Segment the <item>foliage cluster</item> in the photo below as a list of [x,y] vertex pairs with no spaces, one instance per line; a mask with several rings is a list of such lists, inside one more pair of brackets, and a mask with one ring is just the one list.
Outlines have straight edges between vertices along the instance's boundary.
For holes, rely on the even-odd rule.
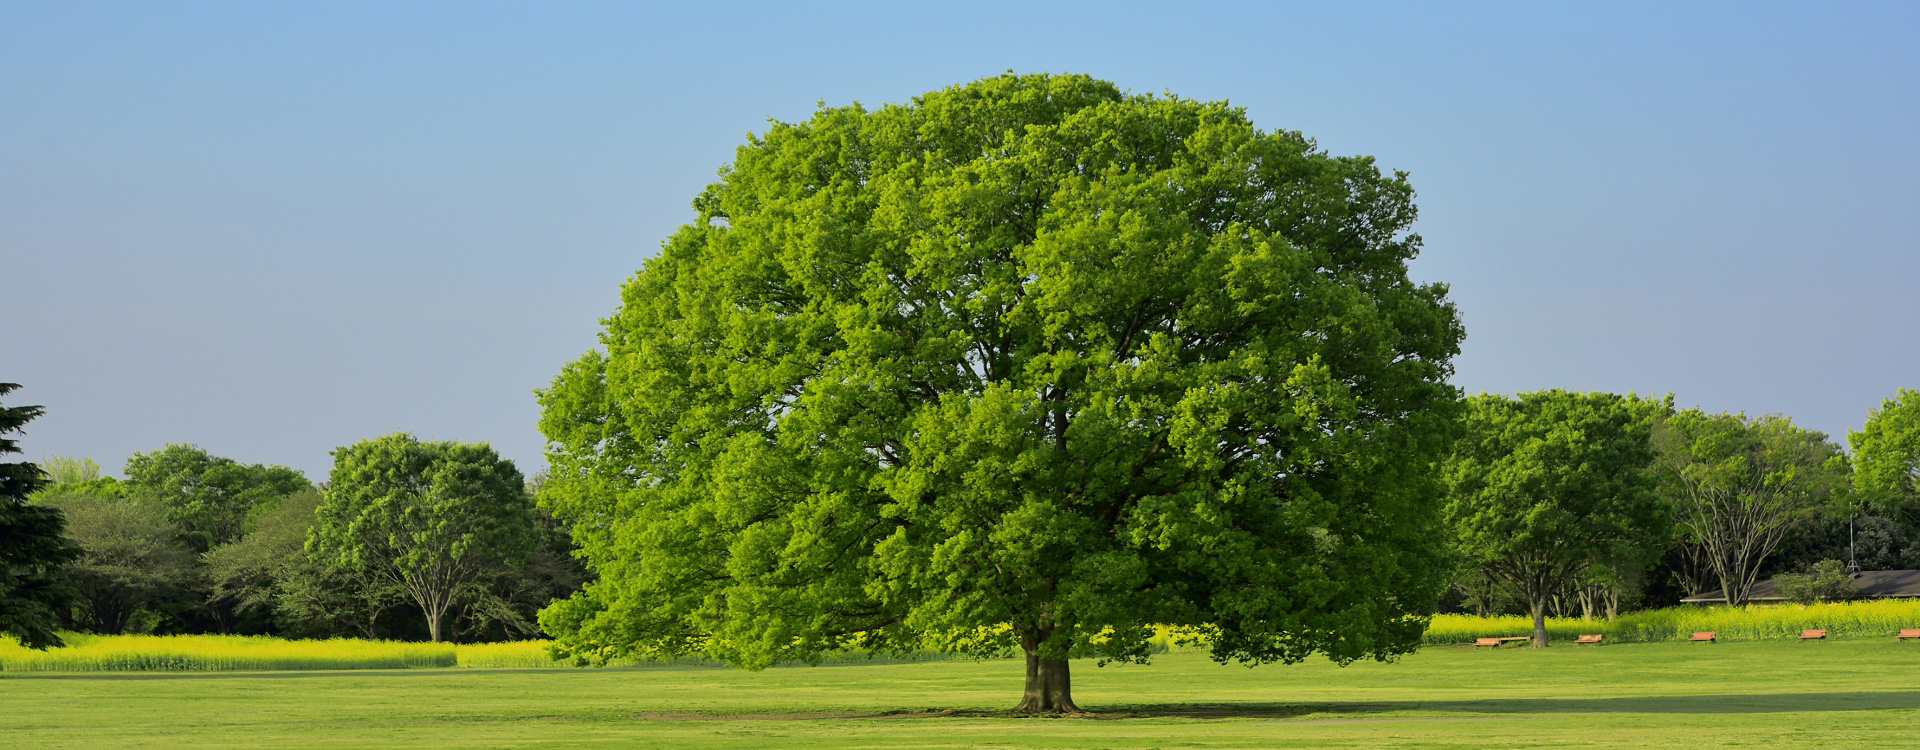
[[[1671,395],[1664,400],[1546,391],[1517,397],[1481,396],[1473,398],[1467,430],[1447,466],[1455,546],[1462,567],[1441,611],[1546,615],[1618,613],[1620,603],[1660,606],[1715,589],[1730,594],[1734,604],[1744,603],[1755,584],[1768,575],[1805,571],[1821,560],[1860,559],[1871,569],[1904,569],[1914,565],[1920,532],[1888,491],[1872,502],[1854,488],[1848,456],[1823,434],[1796,426],[1787,418],[1673,409]],[[1615,404],[1609,430],[1598,429],[1592,412],[1528,407],[1556,403]],[[1819,585],[1807,584],[1803,598],[1833,598],[1844,593],[1838,570],[1827,570]],[[1591,543],[1605,532],[1610,543]]]
[[1821,601],[1842,601],[1853,598],[1858,594],[1848,570],[1837,560],[1825,560],[1815,564],[1805,573],[1779,575],[1779,593],[1790,601],[1801,604],[1809,604]]
[[[574,590],[587,576],[554,520],[532,509],[530,484],[483,445],[426,443],[398,434],[344,448],[336,454],[345,464],[325,492],[289,468],[243,464],[184,444],[129,458],[125,481],[100,476],[92,461],[53,458],[59,481],[34,493],[31,506],[60,511],[81,555],[60,569],[74,599],[55,614],[60,626],[94,634],[269,634],[303,637],[498,640],[539,634],[534,615],[554,598]],[[383,467],[363,459],[383,448],[418,460]],[[492,525],[489,534],[471,534],[475,522]],[[458,568],[454,575],[433,566],[449,562]]]

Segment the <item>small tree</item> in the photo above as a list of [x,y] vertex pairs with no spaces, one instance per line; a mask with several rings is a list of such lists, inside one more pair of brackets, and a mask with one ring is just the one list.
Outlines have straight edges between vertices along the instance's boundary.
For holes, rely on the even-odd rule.
[[[0,463],[0,634],[12,635],[29,648],[40,649],[63,644],[54,632],[59,616],[71,603],[71,589],[63,582],[62,567],[80,556],[81,552],[65,535],[65,521],[59,509],[27,504],[26,500],[46,482],[45,474],[33,462]],[[23,432],[24,425],[44,412],[40,406],[0,407],[0,457],[21,452],[12,434]],[[0,383],[0,397],[20,388],[16,383]]]
[[1785,417],[1771,415],[1750,420],[1743,414],[1711,414],[1691,408],[1668,417],[1656,426],[1654,435],[1662,493],[1671,501],[1679,527],[1684,531],[1680,543],[1694,546],[1693,559],[1702,560],[1718,581],[1729,605],[1743,605],[1761,572],[1763,563],[1791,530],[1816,515],[1846,488],[1849,468],[1845,456],[1824,434],[1796,427]]
[[519,471],[485,444],[420,441],[408,434],[395,434],[336,449],[334,466],[307,549],[317,559],[370,575],[405,592],[422,609],[432,641],[441,641],[448,613],[475,592],[474,586],[493,573],[522,562],[536,539],[532,506]]
[[1788,600],[1801,604],[1850,599],[1858,594],[1851,576],[1840,561],[1830,559],[1817,562],[1805,574],[1787,574],[1779,577],[1780,583],[1779,593]]
[[103,478],[100,465],[91,458],[79,458],[64,456],[45,456],[40,463],[42,469],[47,473],[50,487],[98,481]]
[[1533,645],[1548,646],[1544,619],[1552,598],[1613,561],[1646,559],[1646,551],[1664,545],[1670,510],[1656,493],[1646,469],[1653,457],[1643,404],[1619,395],[1551,390],[1508,397],[1490,394],[1469,398],[1468,428],[1443,472],[1449,487],[1448,517],[1462,558],[1504,583],[1528,604],[1534,623]]

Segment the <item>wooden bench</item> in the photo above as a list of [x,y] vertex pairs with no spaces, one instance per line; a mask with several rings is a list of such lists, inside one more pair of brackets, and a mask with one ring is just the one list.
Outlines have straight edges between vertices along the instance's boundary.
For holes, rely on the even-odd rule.
[[1807,629],[1802,631],[1799,637],[1800,640],[1824,640],[1827,636],[1827,630],[1823,629]]
[[1592,644],[1597,645],[1601,643],[1603,638],[1603,634],[1581,634],[1575,639],[1575,644]]
[[1920,639],[1920,629],[1902,629],[1896,636],[1896,640],[1913,639]]
[[1508,642],[1519,641],[1530,641],[1531,637],[1484,637],[1477,638],[1474,644],[1475,648],[1482,647],[1490,647],[1497,648]]
[[1687,640],[1691,642],[1708,642],[1710,643],[1717,642],[1716,637],[1717,631],[1698,631],[1692,633],[1691,637]]

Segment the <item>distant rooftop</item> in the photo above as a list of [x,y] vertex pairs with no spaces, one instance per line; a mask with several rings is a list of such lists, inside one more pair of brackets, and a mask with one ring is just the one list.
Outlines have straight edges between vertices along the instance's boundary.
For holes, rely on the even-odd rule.
[[[1853,579],[1853,585],[1861,598],[1920,598],[1920,570],[1887,570],[1883,571],[1863,571]],[[1780,576],[1757,582],[1747,598],[1750,602],[1781,602],[1787,599],[1780,594]],[[1704,592],[1696,596],[1682,599],[1681,603],[1702,605],[1727,602],[1724,592],[1717,589]]]

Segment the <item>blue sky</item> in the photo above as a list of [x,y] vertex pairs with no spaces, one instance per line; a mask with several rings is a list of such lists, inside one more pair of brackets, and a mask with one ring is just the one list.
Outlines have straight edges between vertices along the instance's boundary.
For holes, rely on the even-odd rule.
[[489,443],[530,471],[542,464],[532,391],[590,345],[622,282],[690,212],[688,203],[751,130],[808,116],[817,102],[881,104],[1008,70],[1088,73],[1133,90],[1237,103],[1263,128],[1301,130],[1335,154],[1370,154],[1415,182],[1426,249],[1415,275],[1451,284],[1469,331],[1455,381],[1470,392],[1559,388],[1664,393],[1713,410],[1779,413],[1839,437],[1899,387],[1920,387],[1920,245],[1913,224],[1920,205],[1920,4],[1360,4],[1056,3],[616,5],[369,3],[102,4],[0,2],[0,380],[25,384],[7,403],[48,406],[23,443],[29,455],[90,456],[116,472],[128,454],[186,441],[244,461],[286,464],[324,478],[333,447],[393,431]]

